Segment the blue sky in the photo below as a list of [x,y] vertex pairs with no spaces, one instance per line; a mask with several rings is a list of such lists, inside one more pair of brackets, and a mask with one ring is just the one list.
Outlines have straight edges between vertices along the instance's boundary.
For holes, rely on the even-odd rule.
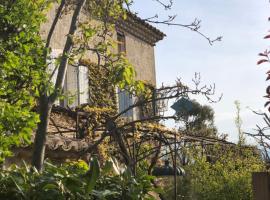
[[[137,11],[141,17],[146,18],[154,15],[157,13],[162,16],[177,14],[176,22],[186,24],[190,22],[195,18],[202,20],[202,32],[213,38],[217,36],[223,36],[222,42],[217,42],[211,47],[206,40],[197,34],[183,28],[163,25],[156,26],[168,36],[164,40],[158,43],[156,47],[156,59],[157,81],[159,86],[163,83],[172,85],[177,77],[181,77],[183,81],[190,83],[195,72],[200,72],[204,84],[216,83],[217,94],[223,93],[223,98],[219,103],[210,105],[215,109],[216,124],[220,133],[225,133],[229,134],[229,139],[233,141],[237,141],[237,132],[234,124],[235,112],[234,100],[239,100],[242,108],[241,113],[244,131],[251,131],[256,125],[261,123],[260,118],[253,114],[248,107],[257,110],[262,110],[265,99],[261,96],[264,96],[266,84],[265,79],[266,66],[257,67],[258,53],[264,50],[269,46],[269,42],[262,39],[269,29],[270,23],[266,21],[270,15],[269,13],[270,5],[267,0],[209,0],[205,1],[201,0],[175,0],[173,8],[168,11],[164,11],[161,6],[157,4],[152,0],[137,0],[132,10]],[[202,99],[200,103],[205,103]]]

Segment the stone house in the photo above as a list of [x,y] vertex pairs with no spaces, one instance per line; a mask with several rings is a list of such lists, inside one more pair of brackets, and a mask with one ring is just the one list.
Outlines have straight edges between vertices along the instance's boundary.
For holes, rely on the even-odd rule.
[[[134,67],[137,74],[137,79],[146,81],[147,82],[154,86],[156,85],[155,58],[154,49],[156,43],[164,38],[165,34],[133,14],[129,13],[126,20],[120,20],[116,25],[115,35],[119,43],[118,48],[118,52],[125,52],[127,58]],[[68,66],[65,82],[64,89],[73,100],[71,104],[68,97],[63,101],[59,103],[62,106],[76,107],[82,104],[89,103],[89,96],[91,95],[89,92],[89,75],[88,70],[84,67],[75,68],[71,66]],[[67,14],[62,17],[56,27],[56,29],[51,41],[52,57],[56,57],[62,53],[71,20],[71,14]],[[118,107],[120,111],[128,107],[135,100],[125,92],[119,92],[118,99]],[[41,33],[45,38],[48,34],[49,28],[55,16],[56,9],[52,8],[48,13],[48,21],[42,26]],[[133,118],[138,118],[138,112],[132,111],[126,114]],[[86,16],[82,16],[83,20],[88,18]]]
[[[118,48],[118,52],[125,52],[127,58],[134,67],[137,74],[137,79],[145,81],[156,87],[155,55],[154,50],[156,43],[164,38],[165,34],[133,14],[128,13],[127,19],[117,22],[116,26],[115,35],[119,43]],[[75,160],[81,158],[79,151],[80,152],[88,148],[90,144],[86,139],[78,139],[73,133],[77,131],[74,117],[69,117],[62,115],[61,112],[53,112],[50,121],[46,145],[46,157],[47,157],[56,162],[61,162],[62,160],[69,159]],[[71,104],[69,101],[69,95],[62,101],[56,103],[62,107],[75,107],[89,102],[89,97],[92,95],[89,92],[89,70],[83,67],[76,68],[68,65],[65,81],[64,90],[70,94],[74,100]],[[55,58],[61,54],[63,50],[71,21],[71,14],[67,14],[62,17],[57,25],[51,41],[51,56]],[[14,157],[9,158],[5,161],[7,166],[12,163],[20,163],[22,159],[28,162],[31,162],[32,148],[31,146],[22,147],[13,149]],[[135,99],[125,92],[118,92],[118,107],[120,112],[132,104]],[[45,40],[48,34],[49,28],[54,18],[56,11],[56,7],[54,7],[48,12],[47,21],[41,28],[41,34]],[[132,118],[134,120],[138,119],[139,115],[137,110],[134,109],[130,112],[126,113],[126,117]],[[59,122],[56,129],[55,122],[52,120]],[[56,77],[52,77],[52,81],[55,81]],[[66,136],[61,136],[63,132]]]

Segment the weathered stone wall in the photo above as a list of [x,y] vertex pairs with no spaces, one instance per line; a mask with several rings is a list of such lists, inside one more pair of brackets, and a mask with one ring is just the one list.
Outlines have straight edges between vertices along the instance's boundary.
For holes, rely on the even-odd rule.
[[[70,12],[69,14],[62,16],[55,29],[54,33],[52,37],[51,44],[51,48],[54,49],[63,49],[69,29],[69,26],[71,22],[71,18],[72,16]],[[55,16],[57,7],[56,5],[52,7],[47,14],[47,22],[42,25],[41,30],[40,32],[43,39],[45,40],[49,32],[49,28],[50,28]]]
[[154,47],[151,45],[139,39],[128,33],[125,33],[126,43],[126,49],[127,57],[129,60],[133,65],[134,66],[137,73],[137,79],[146,81],[156,86],[155,62],[154,51]]
[[[125,38],[126,48],[126,55],[131,64],[133,65],[137,74],[136,79],[145,81],[155,86],[156,82],[155,63],[154,48],[153,44],[148,43],[144,41],[137,36],[132,31],[132,27],[128,29],[122,30],[123,26],[119,31],[124,34]],[[68,105],[71,107],[77,106],[82,103],[89,103],[91,99],[89,95],[90,90],[86,88],[83,93],[78,93],[78,80],[77,69],[71,66],[68,66],[64,88],[65,95],[69,97],[64,99],[64,106]],[[55,31],[52,37],[51,42],[52,53],[56,56],[61,54],[62,50],[64,47],[69,29],[69,26],[71,22],[72,12],[62,16],[55,29]],[[57,5],[55,6],[47,13],[47,22],[42,26],[41,30],[41,34],[44,40],[45,40],[48,34],[51,25],[54,19],[56,12]],[[133,118],[135,119],[139,118],[141,109],[137,108],[133,110]],[[92,62],[97,62],[97,56],[92,53],[89,53],[89,57]],[[80,18],[83,21],[91,19],[84,13]],[[88,84],[92,81],[88,79],[87,81],[83,81],[83,84]],[[117,38],[116,31],[113,35],[115,41]],[[96,26],[99,22],[92,20]],[[79,98],[79,96],[83,94],[84,95],[83,98]],[[82,87],[80,84],[80,90]],[[82,102],[81,99],[85,100]],[[135,32],[138,34],[140,32]]]
[[[53,54],[61,54],[63,50],[67,37],[69,30],[70,25],[72,16],[72,12],[70,10],[70,12],[62,16],[61,17],[55,28],[55,30],[51,40],[50,46]],[[80,95],[89,96],[89,94],[86,94],[78,93],[78,75],[77,73],[78,69],[74,67],[69,65],[67,69],[67,71],[65,83],[64,87],[65,95],[69,97],[68,98],[64,100],[64,105],[68,105],[72,107],[74,106],[78,106],[78,96]],[[50,10],[47,15],[47,23],[43,24],[40,31],[43,38],[45,41],[49,31],[49,30],[54,19],[56,13],[56,9],[57,7],[55,4]],[[84,14],[80,16],[81,20],[88,20],[87,16]],[[96,59],[94,55],[92,55],[90,60],[94,60]],[[86,89],[84,93],[89,93]],[[86,103],[85,99],[84,101],[80,103]],[[86,83],[89,81],[85,81]],[[81,69],[78,70],[82,71]]]
[[[125,32],[126,44],[126,49],[127,57],[134,66],[137,73],[137,79],[147,81],[155,85],[156,81],[155,72],[155,67],[154,48],[153,46],[130,34]],[[52,38],[51,43],[51,48],[54,49],[59,49],[57,50],[63,49],[69,29],[69,25],[71,21],[71,16],[70,12],[69,14],[63,16],[56,27],[55,32]],[[43,25],[41,29],[41,34],[45,40],[48,33],[49,28],[54,18],[55,14],[56,7],[53,7],[48,13],[48,22]],[[87,20],[87,18],[84,14],[80,19]],[[93,56],[92,61],[97,59]],[[75,80],[68,80],[68,82],[72,82]],[[72,72],[72,69],[67,70]],[[76,88],[71,88],[74,89]]]

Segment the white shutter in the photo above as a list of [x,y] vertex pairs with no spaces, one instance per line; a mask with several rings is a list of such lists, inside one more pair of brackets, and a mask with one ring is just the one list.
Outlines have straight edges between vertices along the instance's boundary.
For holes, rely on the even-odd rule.
[[[82,66],[76,67],[74,67],[70,65],[68,65],[64,85],[64,93],[67,97],[64,101],[64,105],[62,106],[67,106],[74,107],[89,102],[89,75],[88,70],[87,68]],[[62,51],[61,49],[52,49],[49,62],[48,71],[49,75],[50,75],[55,71],[53,75],[51,81],[53,85],[55,85],[58,71],[58,69],[55,69],[55,63],[57,58],[61,55]],[[57,100],[56,104],[59,105],[59,100]]]
[[[55,85],[58,72],[58,67],[56,70],[55,67],[55,63],[57,58],[61,55],[62,51],[62,49],[52,49],[50,56],[50,59],[48,61],[49,63],[47,71],[50,77],[53,73],[52,79],[51,77],[51,82],[54,88],[54,84]],[[59,100],[58,99],[55,103],[56,105],[60,105]]]
[[[62,50],[60,49],[52,49],[49,60],[48,59],[48,63],[49,61],[48,70],[49,75],[50,77],[55,69],[55,64],[56,60],[62,52]],[[55,71],[53,76],[51,80],[51,81],[54,85],[56,82],[57,75],[58,71],[58,69],[55,70],[57,71]]]
[[69,64],[67,68],[66,81],[66,88],[65,95],[68,95],[68,102],[67,102],[70,107],[75,107],[79,105],[78,100],[78,68],[70,65]]
[[78,75],[79,81],[79,104],[84,104],[89,102],[89,75],[88,68],[83,66],[79,66],[78,71],[79,69],[79,77]]

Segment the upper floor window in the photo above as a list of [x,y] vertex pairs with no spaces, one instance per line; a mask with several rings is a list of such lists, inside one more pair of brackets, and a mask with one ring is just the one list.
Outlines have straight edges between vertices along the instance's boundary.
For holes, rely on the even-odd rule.
[[[57,100],[55,104],[65,107],[67,106],[74,107],[79,105],[84,104],[89,102],[89,73],[87,68],[83,66],[77,66],[79,67],[68,65],[64,83],[63,92],[65,96],[65,98],[60,100],[61,101]],[[49,61],[48,72],[51,77],[51,82],[53,85],[57,82],[56,81],[58,71],[58,69],[56,65],[56,59],[61,55],[62,51],[61,49],[52,49],[52,50]]]
[[118,53],[126,53],[126,42],[125,35],[123,33],[117,32],[118,49]]

